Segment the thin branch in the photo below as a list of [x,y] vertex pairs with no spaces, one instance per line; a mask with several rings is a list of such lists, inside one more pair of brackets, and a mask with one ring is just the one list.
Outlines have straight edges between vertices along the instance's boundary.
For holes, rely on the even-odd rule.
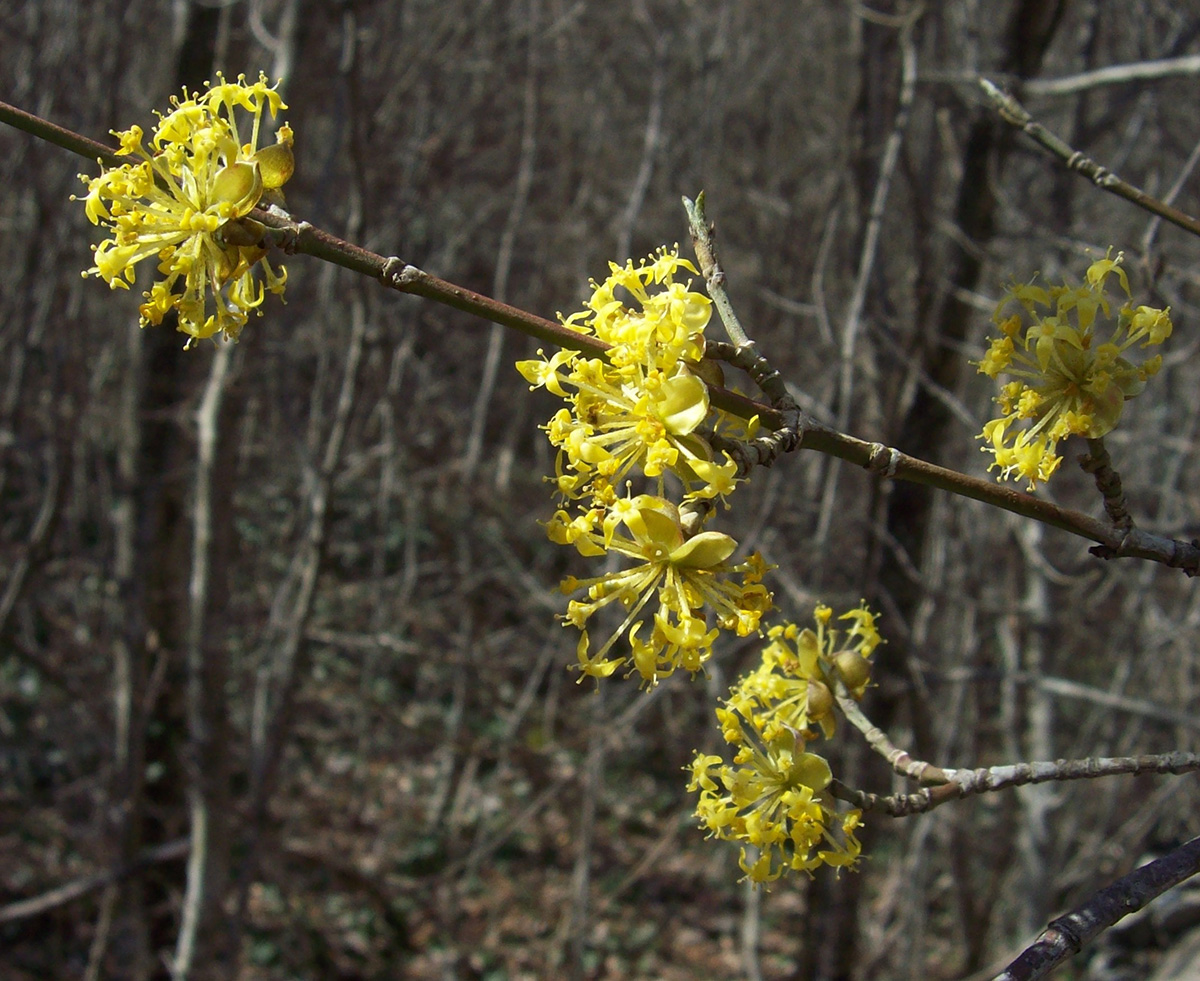
[[[495,822],[494,827],[480,828],[491,837],[479,836],[475,845],[469,854],[448,864],[440,873],[443,881],[449,881],[467,867],[476,867],[522,829],[529,826],[530,821],[549,801],[562,798],[565,788],[581,779],[582,768],[565,768],[514,818]],[[619,712],[612,708],[606,722],[597,730],[594,738],[610,750],[624,746],[629,738],[635,721],[646,713],[670,692],[677,691],[682,678],[678,675],[644,693],[635,693],[625,701],[625,708]]]
[[818,248],[810,283],[810,287],[819,330],[823,341],[831,347],[835,344],[826,297],[825,284],[825,276],[837,235],[841,209],[840,203],[835,203],[828,214]]
[[947,778],[961,790],[960,796],[994,791],[1022,785],[1096,778],[1122,774],[1161,773],[1183,774],[1200,769],[1200,754],[1181,752],[1113,758],[1090,758],[1013,764],[975,769],[949,769],[945,771]]
[[744,908],[741,920],[740,935],[741,960],[747,981],[762,981],[763,977],[759,955],[762,930],[762,895],[764,890],[757,888],[757,884],[747,875],[743,884],[743,894]]
[[37,896],[14,902],[0,908],[0,924],[22,920],[41,915],[136,873],[153,864],[182,859],[188,855],[190,844],[189,838],[181,838],[147,850],[134,862],[121,867],[85,876],[63,884]]
[[620,261],[631,255],[634,227],[643,207],[663,141],[662,126],[666,70],[669,61],[666,55],[673,38],[669,31],[654,31],[651,36],[656,35],[653,58],[654,70],[652,77],[647,117],[644,129],[642,156],[630,190],[629,198],[618,226],[616,255]]
[[222,407],[230,379],[234,346],[228,341],[220,346],[210,366],[210,373],[196,414],[197,428],[197,454],[193,516],[192,568],[189,584],[189,617],[187,633],[185,699],[188,735],[187,766],[189,784],[187,789],[191,842],[179,932],[171,970],[174,978],[188,978],[196,956],[201,925],[209,916],[215,902],[211,872],[213,827],[223,816],[213,813],[212,775],[204,771],[213,749],[212,701],[224,698],[225,693],[208,691],[206,632],[212,627],[209,605],[214,544],[214,506],[217,459]]
[[[568,970],[571,981],[580,981],[587,976],[585,964],[590,947],[592,916],[592,867],[598,847],[596,826],[598,799],[602,793],[605,776],[604,763],[607,746],[605,739],[592,739],[590,743],[580,777],[580,796],[577,803],[578,824],[574,830],[576,854],[571,877],[569,908],[564,911],[563,927],[569,930],[567,941],[572,955]],[[591,723],[593,731],[599,730],[609,721],[605,707],[605,691],[598,689],[590,702]]]
[[120,155],[110,147],[92,140],[42,118],[0,101],[0,121],[93,161],[97,160],[109,166],[118,167],[128,163],[129,159]]
[[805,418],[802,424],[802,447],[837,456],[882,477],[912,481],[983,502],[1100,543],[1093,553],[1103,558],[1140,557],[1183,570],[1189,577],[1200,573],[1200,542],[1174,540],[1137,529],[1123,535],[1105,522],[989,480],[973,477],[917,459],[885,445],[858,440]]
[[[782,376],[755,348],[752,342],[741,347],[725,342],[707,340],[705,346],[705,357],[724,361],[744,371],[769,400],[771,407],[779,412],[786,420],[790,419],[789,414],[798,412],[798,406],[790,394]],[[799,423],[798,419],[790,421],[788,425],[793,427]]]
[[782,376],[765,358],[759,355],[753,341],[741,347],[730,343],[708,340],[705,345],[705,358],[724,361],[744,371],[769,400],[771,406],[784,421],[783,425],[767,434],[748,441],[733,440],[708,431],[702,433],[716,451],[725,451],[738,465],[738,476],[747,476],[755,466],[771,467],[780,454],[796,450],[803,438],[803,418],[800,408],[789,392]]
[[[846,428],[851,418],[857,345],[862,329],[868,291],[874,272],[891,185],[898,165],[915,95],[917,71],[917,47],[913,30],[923,11],[923,5],[917,4],[900,25],[901,79],[896,112],[881,158],[861,247],[856,278],[842,333],[839,354],[839,373],[836,390],[836,424],[839,429]],[[834,463],[826,472],[814,538],[817,548],[822,549],[827,542],[836,508],[841,467]]]
[[976,769],[945,769],[946,783],[910,794],[880,795],[860,791],[835,780],[830,788],[834,796],[864,810],[876,810],[893,817],[903,817],[927,812],[947,802],[978,794],[1031,784],[1097,778],[1116,775],[1152,773],[1181,774],[1200,770],[1200,755],[1180,752],[1117,758],[1093,758],[1024,763]]
[[1081,951],[1084,946],[1125,916],[1140,909],[1167,890],[1200,872],[1200,838],[1195,838],[1162,858],[1142,866],[1096,893],[1085,903],[1051,922],[1037,940],[996,977],[994,981],[1033,981],[1046,976],[1054,969]]
[[878,247],[892,182],[898,162],[915,95],[917,71],[917,54],[913,28],[922,11],[919,5],[903,24],[899,43],[902,63],[901,80],[895,117],[883,151],[865,229],[854,287],[841,339],[837,421],[840,429],[848,423],[853,399],[854,359],[868,292],[878,254]]
[[252,740],[250,804],[252,835],[259,835],[293,720],[296,696],[303,673],[303,641],[311,618],[320,564],[327,548],[328,513],[336,472],[339,465],[349,423],[358,394],[358,375],[363,353],[366,324],[365,303],[356,290],[350,294],[351,323],[341,387],[317,472],[313,475],[307,503],[307,526],[279,591],[268,629],[274,649],[265,685],[266,722],[260,738]]
[[914,758],[906,751],[895,746],[881,729],[873,725],[850,694],[841,679],[835,679],[835,697],[839,707],[850,723],[861,733],[871,749],[883,757],[898,774],[925,784],[943,785],[949,780],[947,772],[932,764]]
[[1112,66],[1058,78],[1022,81],[1022,90],[1030,96],[1058,96],[1074,94],[1103,86],[1159,79],[1182,75],[1200,75],[1200,54],[1180,57]]
[[[497,251],[492,290],[498,300],[506,297],[517,236],[532,187],[537,146],[538,68],[538,45],[535,40],[538,18],[537,0],[530,0],[527,17],[527,58],[522,119],[522,133],[514,193]],[[494,324],[491,329],[462,462],[462,479],[467,485],[471,482],[483,451],[485,428],[500,366],[505,334],[500,325]]]
[[0,633],[4,630],[6,624],[25,588],[29,574],[46,545],[60,507],[63,488],[60,466],[58,445],[52,441],[46,444],[44,454],[48,474],[38,512],[28,536],[15,561],[11,564],[8,579],[0,599]]
[[1150,700],[1125,696],[1067,679],[1040,675],[1033,675],[1023,672],[1015,677],[1019,683],[1032,685],[1050,694],[1085,701],[1167,725],[1187,728],[1195,731],[1200,730],[1200,719],[1193,713],[1168,709]]
[[1059,137],[1034,120],[1030,113],[1012,96],[1003,92],[987,79],[979,78],[979,84],[1003,120],[1022,131],[1043,148],[1062,162],[1068,170],[1076,171],[1102,189],[1123,198],[1195,235],[1200,236],[1200,220],[1153,197],[1123,180],[1068,144]]
[[[1190,180],[1200,160],[1200,140],[1194,146],[1186,161],[1162,200],[1168,204],[1172,204]],[[1163,220],[1156,216],[1147,223],[1146,230],[1142,238],[1140,264],[1150,274],[1146,277],[1153,282],[1157,277],[1151,272],[1153,244]]]

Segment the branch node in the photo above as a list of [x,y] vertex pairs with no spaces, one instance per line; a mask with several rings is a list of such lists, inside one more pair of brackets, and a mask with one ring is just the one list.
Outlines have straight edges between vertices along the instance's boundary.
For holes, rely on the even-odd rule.
[[313,231],[314,226],[306,220],[302,220],[287,229],[287,234],[282,244],[283,251],[289,256],[295,254],[302,238]]
[[896,449],[877,442],[869,444],[869,455],[864,467],[867,471],[893,479],[897,471],[901,456],[900,452]]
[[396,256],[391,256],[386,259],[379,274],[379,278],[383,285],[395,289],[399,289],[413,278],[413,273],[419,271]]

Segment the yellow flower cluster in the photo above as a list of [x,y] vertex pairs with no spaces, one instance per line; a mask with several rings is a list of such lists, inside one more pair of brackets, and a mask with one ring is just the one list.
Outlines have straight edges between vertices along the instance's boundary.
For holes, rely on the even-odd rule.
[[664,474],[671,472],[682,482],[686,498],[724,497],[734,489],[736,466],[728,456],[718,463],[708,443],[695,432],[709,416],[709,391],[697,372],[704,350],[703,331],[711,315],[711,300],[673,279],[680,268],[696,273],[694,266],[674,250],[663,249],[636,266],[630,260],[622,267],[610,262],[611,275],[601,284],[592,283],[593,294],[585,310],[565,318],[564,325],[612,344],[607,358],[589,357],[564,349],[547,358],[517,362],[517,368],[533,388],[543,387],[569,403],[544,428],[558,452],[556,483],[561,494],[568,499],[589,498],[605,508],[615,499],[624,480],[637,469],[656,481],[661,495]]
[[[1004,415],[985,424],[982,435],[995,459],[989,470],[998,467],[1000,480],[1015,476],[1028,481],[1030,490],[1053,474],[1062,461],[1056,450],[1059,441],[1073,434],[1097,439],[1111,431],[1119,420],[1125,401],[1138,395],[1163,363],[1160,354],[1135,364],[1125,354],[1139,340],[1142,348],[1162,343],[1172,332],[1169,310],[1133,305],[1121,254],[1091,263],[1083,284],[1052,287],[1013,284],[992,318],[1001,331],[977,366],[980,372],[996,379],[1002,373],[1014,379],[1003,386],[996,400]],[[1105,287],[1108,279],[1115,274],[1128,301],[1115,310]]]
[[[264,300],[264,287],[251,273],[261,263],[268,290],[282,295],[287,271],[272,269],[262,248],[226,231],[229,222],[245,217],[266,194],[282,188],[293,172],[292,132],[286,124],[278,128],[276,144],[257,148],[265,109],[273,116],[286,105],[261,73],[257,82],[247,84],[243,75],[234,84],[220,78],[203,93],[172,98],[172,110],[159,120],[147,150],[139,125],[118,133],[120,153],[140,159],[91,177],[79,175],[88,187],[84,208],[91,223],[104,225],[113,235],[94,248],[94,265],[84,273],[102,277],[112,289],[127,288],[135,281],[135,264],[152,256],[162,277],[144,294],[145,302],[139,307],[143,325],[159,325],[170,310],[178,314],[179,329],[194,338],[208,338],[219,332],[235,339],[249,316]],[[248,133],[239,132],[235,108],[251,114]]]
[[726,741],[738,748],[731,766],[719,756],[698,753],[692,763],[689,790],[701,793],[695,812],[712,837],[742,842],[740,866],[753,882],[774,881],[788,869],[810,871],[820,865],[854,866],[861,849],[854,830],[860,825],[861,811],[837,812],[829,787],[833,776],[824,758],[806,750],[817,737],[816,724],[827,738],[834,733],[834,688],[840,682],[856,700],[869,684],[871,654],[881,641],[873,614],[863,605],[838,618],[852,623],[846,631],[831,628],[832,610],[823,604],[814,611],[815,630],[790,624],[771,628],[761,665],[737,684],[717,714]]
[[[709,657],[719,629],[708,629],[704,609],[713,611],[718,626],[744,636],[758,630],[761,616],[771,608],[771,595],[760,582],[766,567],[757,554],[737,566],[727,562],[737,547],[733,537],[706,530],[685,539],[677,507],[660,496],[642,495],[617,500],[611,509],[592,508],[573,520],[560,510],[547,526],[552,541],[573,545],[585,556],[599,556],[611,551],[634,562],[629,568],[582,581],[569,576],[561,585],[564,594],[586,589],[587,601],[571,600],[565,620],[582,631],[577,651],[581,676],[608,677],[628,659],[608,656],[618,639],[628,637],[633,667],[649,688],[681,667],[695,674]],[[626,612],[622,622],[593,655],[586,625],[591,616],[616,601]],[[638,634],[650,619],[645,639]],[[740,583],[730,577],[740,573]]]
[[[698,430],[710,417],[709,390],[698,373],[704,350],[703,330],[711,316],[711,301],[674,279],[681,269],[696,273],[694,265],[665,248],[638,264],[610,265],[610,277],[594,288],[585,310],[565,318],[564,325],[610,343],[606,358],[588,357],[569,349],[516,364],[532,388],[542,387],[568,403],[543,427],[558,452],[554,481],[564,502],[574,502],[575,515],[560,509],[547,526],[551,539],[592,557],[613,553],[627,560],[627,568],[583,581],[570,577],[560,587],[566,594],[584,590],[587,598],[570,602],[565,620],[583,632],[577,648],[581,676],[607,677],[628,661],[648,688],[681,667],[694,673],[708,660],[720,628],[746,635],[758,630],[761,616],[771,608],[771,595],[760,582],[766,567],[756,554],[740,565],[728,562],[737,546],[729,535],[686,528],[678,506],[666,496],[677,487],[666,478],[673,474],[686,502],[726,497],[735,488],[737,465],[726,453],[720,462]],[[593,654],[586,624],[592,616],[615,602],[624,610],[623,620]],[[634,494],[628,488],[634,477],[647,477],[655,494]],[[627,638],[631,654],[609,657],[617,641]],[[732,427],[718,412],[715,424]],[[711,612],[717,626],[710,629],[707,613]]]

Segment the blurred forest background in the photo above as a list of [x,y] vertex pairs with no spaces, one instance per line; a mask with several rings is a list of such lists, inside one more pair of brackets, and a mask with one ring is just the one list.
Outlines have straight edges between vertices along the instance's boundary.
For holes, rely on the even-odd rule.
[[[510,366],[536,346],[522,337],[301,256],[290,259],[286,307],[273,298],[226,353],[167,329],[138,330],[137,297],[79,277],[99,236],[70,197],[94,164],[0,126],[0,592],[0,978],[159,978],[190,935],[194,978],[940,979],[988,976],[1055,915],[1159,850],[1200,833],[1196,777],[1113,778],[988,795],[903,821],[870,814],[860,872],[795,877],[757,894],[740,885],[735,848],[702,840],[681,770],[696,749],[719,750],[713,702],[757,656],[754,639],[724,644],[706,681],[675,677],[648,696],[616,678],[598,695],[567,672],[576,639],[553,619],[566,605],[555,586],[580,558],[544,540],[553,459],[538,427],[556,408]],[[287,193],[294,214],[345,238],[544,316],[577,309],[608,263],[687,238],[680,196],[705,189],[741,319],[811,413],[850,432],[977,475],[985,469],[977,438],[995,388],[972,368],[1005,280],[1079,275],[1109,245],[1124,251],[1138,298],[1173,308],[1165,368],[1108,441],[1141,526],[1179,538],[1200,535],[1197,241],[1068,174],[996,120],[977,90],[980,72],[1018,93],[1041,121],[1130,181],[1197,212],[1198,74],[1070,81],[1081,72],[1200,53],[1198,0],[944,0],[789,0],[229,0],[0,0],[0,98],[102,141],[219,71],[283,77],[299,165]],[[713,522],[779,567],[772,582],[784,614],[803,621],[819,599],[842,609],[866,596],[888,640],[865,708],[902,746],[948,767],[1196,748],[1198,598],[1187,579],[1161,566],[1090,558],[1086,542],[965,500],[895,485],[803,450],[757,476]],[[1115,979],[1167,971],[1173,934],[1158,928],[1120,949],[1114,939],[1080,956],[1069,977]],[[888,793],[892,775],[844,730],[833,770],[850,784]],[[1039,494],[1099,514],[1095,490],[1068,448],[1063,472]]]

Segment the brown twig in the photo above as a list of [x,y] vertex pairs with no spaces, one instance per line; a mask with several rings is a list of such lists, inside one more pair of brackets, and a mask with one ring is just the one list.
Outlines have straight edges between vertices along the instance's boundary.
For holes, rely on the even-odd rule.
[[1200,220],[1153,197],[1123,180],[1076,149],[1034,120],[1030,113],[1012,96],[1002,91],[987,79],[979,78],[979,84],[1003,120],[1019,129],[1059,160],[1070,170],[1077,172],[1103,190],[1129,201],[1195,235],[1200,236]]
[[117,167],[129,162],[128,158],[122,156],[110,147],[92,140],[42,118],[0,101],[0,121],[88,159],[100,161],[110,166]]
[[1102,438],[1088,439],[1089,453],[1081,457],[1079,461],[1081,468],[1086,472],[1093,475],[1097,488],[1102,494],[1105,511],[1117,531],[1126,534],[1132,530],[1134,523],[1128,509],[1128,502],[1124,492],[1120,475],[1112,468],[1110,456]]

